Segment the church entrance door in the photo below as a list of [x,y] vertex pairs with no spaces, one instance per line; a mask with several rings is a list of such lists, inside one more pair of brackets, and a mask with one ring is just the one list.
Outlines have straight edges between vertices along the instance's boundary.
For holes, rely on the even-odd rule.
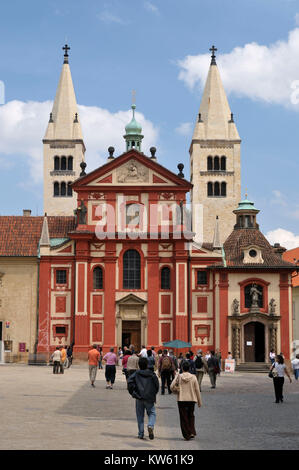
[[122,347],[126,346],[129,347],[131,343],[135,346],[135,350],[139,352],[141,348],[141,321],[122,321]]
[[249,322],[244,327],[244,350],[245,362],[265,362],[265,328],[263,324],[259,322]]

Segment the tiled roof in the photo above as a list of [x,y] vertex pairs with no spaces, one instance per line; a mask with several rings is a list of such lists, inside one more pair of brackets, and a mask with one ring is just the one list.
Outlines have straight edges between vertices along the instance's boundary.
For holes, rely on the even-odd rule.
[[[258,268],[277,267],[292,267],[292,264],[282,259],[280,255],[276,253],[274,248],[270,244],[263,234],[257,229],[235,229],[225,241],[223,246],[225,254],[225,259],[227,267]],[[264,261],[263,263],[243,263],[243,255],[244,249],[252,245],[261,248],[262,257]]]
[[[289,262],[294,263],[298,260],[299,260],[299,247],[297,247],[297,248],[286,251],[283,255],[284,260]],[[292,278],[292,284],[294,287],[298,287],[299,285],[299,273]],[[299,269],[299,265],[298,263],[298,267]]]
[[[0,256],[33,256],[33,257],[37,256],[38,246],[41,234],[43,221],[43,217],[39,216],[35,217],[31,216],[0,216]],[[48,216],[48,223],[50,238],[59,238],[66,237],[68,232],[74,229],[75,225],[75,218],[71,216]]]

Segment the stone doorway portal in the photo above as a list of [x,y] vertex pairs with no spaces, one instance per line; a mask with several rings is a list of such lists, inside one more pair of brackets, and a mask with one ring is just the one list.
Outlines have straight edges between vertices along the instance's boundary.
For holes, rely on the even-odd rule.
[[134,345],[135,349],[135,350],[139,352],[141,348],[141,321],[122,321],[122,347],[126,346],[128,347],[132,344]]
[[244,354],[245,362],[265,362],[265,327],[263,323],[255,321],[256,322],[250,322],[244,325]]

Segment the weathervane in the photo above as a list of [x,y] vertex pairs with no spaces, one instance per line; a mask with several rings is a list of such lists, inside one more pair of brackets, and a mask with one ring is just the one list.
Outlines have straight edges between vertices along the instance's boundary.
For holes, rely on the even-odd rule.
[[65,51],[64,56],[64,63],[68,63],[68,50],[70,50],[70,48],[66,43],[64,47],[61,48]]
[[217,49],[214,45],[209,49],[212,53],[211,58],[212,58],[211,63],[211,65],[216,65],[216,59],[215,61],[216,57],[215,53],[217,50]]

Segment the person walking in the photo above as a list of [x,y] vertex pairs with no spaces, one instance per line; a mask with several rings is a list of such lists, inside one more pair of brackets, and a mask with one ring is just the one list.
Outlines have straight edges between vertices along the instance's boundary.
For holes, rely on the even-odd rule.
[[73,345],[69,345],[71,346],[68,346],[67,351],[68,367],[69,369],[72,364],[73,356]]
[[299,377],[299,354],[297,354],[295,360],[294,358],[291,362],[296,382],[297,381]]
[[57,345],[56,349],[51,356],[51,358],[53,362],[53,374],[57,374],[59,373],[61,358],[61,352],[59,347]]
[[215,353],[215,356],[218,361],[219,372],[219,376],[220,375],[222,367],[220,366],[222,366],[221,361],[222,363],[222,357],[220,349],[217,349]]
[[274,350],[272,349],[269,354],[269,358],[272,365],[274,364],[276,355],[275,354]]
[[64,368],[67,355],[66,350],[64,346],[62,346],[61,349],[61,354],[60,369],[60,373],[63,374],[64,372]]
[[196,369],[194,361],[191,359],[190,354],[191,353],[186,353],[186,358],[181,362],[180,367],[180,373],[182,373],[182,365],[184,362],[188,362],[189,364],[189,372],[195,375],[196,375]]
[[140,357],[146,357],[146,358],[148,357],[147,352],[147,350],[145,346],[143,345],[142,345],[140,353],[137,355]]
[[165,384],[167,384],[168,391],[168,395],[172,393],[170,388],[172,375],[172,371],[174,370],[174,365],[172,360],[170,356],[168,356],[168,351],[164,350],[159,360],[158,370],[158,374],[161,379],[161,394],[164,395],[165,393]]
[[218,373],[220,372],[219,367],[219,363],[216,357],[215,356],[215,352],[211,350],[209,359],[207,361],[208,368],[208,372],[210,379],[211,384],[211,388],[214,389],[216,388],[216,378]]
[[113,347],[111,347],[109,352],[103,357],[103,359],[106,363],[105,372],[106,383],[107,381],[106,389],[113,389],[113,385],[115,381],[116,371],[116,367],[118,360]]
[[127,362],[127,371],[128,377],[137,371],[139,367],[139,359],[136,353],[130,350],[131,354]]
[[152,351],[150,348],[147,352],[148,368],[149,369],[153,371],[154,373],[155,367],[155,359],[152,353]]
[[177,375],[171,384],[171,390],[175,393],[177,393],[178,406],[181,430],[183,436],[185,440],[189,440],[195,437],[196,433],[195,426],[195,418],[194,413],[195,403],[197,403],[198,407],[201,407],[202,403],[198,382],[195,375],[189,372],[190,366],[190,362],[184,361],[182,365],[183,370],[182,374],[177,374]]
[[174,366],[172,372],[171,376],[171,380],[173,380],[174,379],[176,374],[178,370],[178,362],[176,357],[173,352],[173,350],[170,350],[169,352],[169,356],[172,360]]
[[275,399],[276,397],[275,403],[283,402],[283,393],[284,377],[285,373],[288,377],[291,384],[292,380],[291,377],[287,368],[284,362],[284,357],[283,359],[282,355],[277,355],[274,364],[271,366],[270,371],[272,371],[273,376],[273,380],[275,395]]
[[99,369],[103,369],[102,360],[103,362],[103,350],[101,346],[98,346],[99,356],[98,367]]
[[198,381],[200,392],[201,390],[201,385],[203,377],[205,372],[207,373],[208,371],[208,366],[206,361],[202,354],[202,350],[198,350],[194,360],[194,362],[196,370],[196,377]]
[[132,397],[136,399],[136,415],[138,426],[138,439],[144,439],[144,415],[146,410],[148,417],[148,429],[149,439],[154,440],[154,428],[156,420],[156,412],[155,408],[156,396],[159,390],[159,382],[157,376],[152,370],[148,368],[148,358],[140,357],[138,361],[139,370],[138,370],[128,378],[128,390]]
[[93,387],[95,387],[94,383],[96,378],[98,365],[99,357],[99,352],[96,345],[95,344],[91,347],[93,348],[88,351],[88,358],[89,372],[89,376],[92,388]]
[[123,373],[125,376],[127,381],[128,377],[127,364],[128,360],[131,355],[131,351],[128,349],[126,349],[124,353],[123,359],[122,362],[122,367]]

